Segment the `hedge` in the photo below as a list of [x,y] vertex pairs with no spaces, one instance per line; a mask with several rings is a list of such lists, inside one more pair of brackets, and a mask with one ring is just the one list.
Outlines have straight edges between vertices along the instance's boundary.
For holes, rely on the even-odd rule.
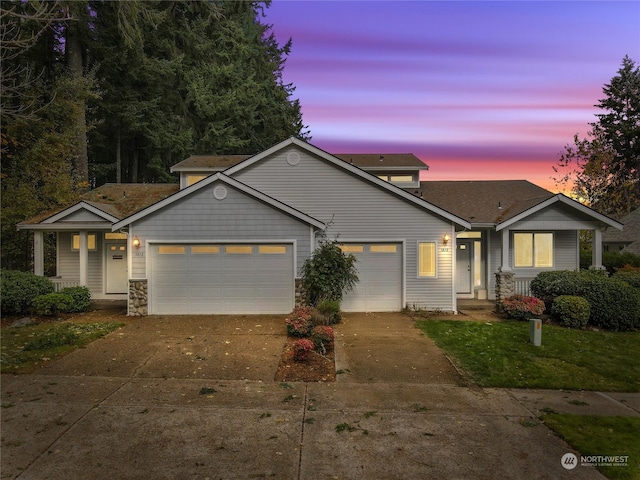
[[540,273],[531,283],[531,289],[533,294],[544,301],[547,308],[551,312],[552,305],[556,298],[562,295],[571,295],[583,297],[589,302],[591,309],[589,321],[590,325],[616,331],[632,330],[640,327],[640,292],[620,279],[607,277],[600,272],[594,271],[555,271]]
[[55,289],[54,284],[48,279],[28,272],[1,270],[0,273],[1,297],[1,310],[2,314],[21,314],[30,308],[34,299],[39,296],[53,293]]

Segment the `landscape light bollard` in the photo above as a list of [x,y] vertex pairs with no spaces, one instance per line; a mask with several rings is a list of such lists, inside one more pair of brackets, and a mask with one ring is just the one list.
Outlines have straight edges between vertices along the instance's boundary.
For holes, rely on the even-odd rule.
[[530,319],[530,339],[531,343],[535,346],[541,346],[541,327],[542,323],[540,319]]

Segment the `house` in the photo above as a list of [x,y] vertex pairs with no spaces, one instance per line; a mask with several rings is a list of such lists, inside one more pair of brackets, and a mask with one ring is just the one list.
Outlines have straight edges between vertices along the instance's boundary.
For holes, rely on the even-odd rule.
[[179,185],[106,185],[91,191],[75,205],[22,222],[17,228],[34,231],[35,273],[43,275],[43,233],[57,233],[57,283],[88,285],[95,298],[129,298],[129,314],[284,313],[292,311],[300,285],[299,271],[313,250],[321,232],[339,240],[342,250],[356,256],[359,282],[346,296],[341,307],[346,311],[396,311],[406,306],[456,312],[458,298],[501,298],[527,288],[529,280],[542,270],[579,268],[578,231],[585,228],[594,231],[593,265],[601,267],[601,234],[603,227],[622,228],[621,224],[560,194],[554,194],[525,181],[467,182],[421,182],[419,174],[429,168],[412,154],[334,155],[293,137],[253,156],[193,156],[171,168],[180,175]]
[[609,228],[602,234],[603,250],[606,252],[620,251],[624,253],[629,252],[640,256],[640,208],[634,210],[620,220],[624,227],[624,231]]

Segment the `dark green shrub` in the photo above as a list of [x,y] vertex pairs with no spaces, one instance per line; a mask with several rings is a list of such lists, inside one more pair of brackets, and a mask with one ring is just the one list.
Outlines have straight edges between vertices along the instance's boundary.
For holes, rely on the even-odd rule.
[[341,322],[340,302],[336,300],[321,300],[316,305],[312,313],[312,320],[314,325],[332,325]]
[[503,300],[501,305],[503,309],[508,315],[511,318],[519,320],[528,320],[544,313],[544,302],[538,298],[516,294]]
[[640,268],[640,255],[635,254],[628,252],[612,251],[614,252],[603,252],[602,257],[602,262],[609,272],[613,273],[613,272],[626,266],[632,266],[630,267]]
[[33,299],[39,296],[54,292],[54,285],[49,279],[27,272],[0,270],[1,300],[1,310],[2,314],[20,314],[26,311],[32,304]]
[[356,259],[354,255],[342,253],[337,240],[329,241],[323,238],[310,257],[305,260],[302,269],[302,283],[308,305],[314,306],[322,300],[334,300],[340,302],[344,293],[351,290],[358,280],[357,271],[355,267]]
[[69,287],[65,288],[60,291],[61,294],[69,295],[73,300],[73,304],[71,308],[68,312],[84,312],[89,311],[91,304],[91,292],[87,287],[81,286],[76,287]]
[[538,297],[543,299],[547,305],[555,300],[559,295],[572,295],[584,297],[589,303],[591,308],[589,324],[610,330],[630,330],[640,327],[640,296],[636,290],[620,279],[607,277],[601,273],[593,271],[583,271],[577,272],[564,271],[560,272],[545,272],[538,275],[531,283],[532,292]]
[[561,325],[565,327],[583,329],[587,326],[590,316],[590,304],[585,298],[577,296],[567,295],[561,295],[556,298],[551,309],[553,315],[560,321]]
[[625,282],[636,289],[640,289],[640,269],[620,269],[612,276]]
[[73,298],[72,296],[60,293],[51,293],[39,296],[33,299],[32,306],[35,314],[49,316],[70,312],[73,307]]

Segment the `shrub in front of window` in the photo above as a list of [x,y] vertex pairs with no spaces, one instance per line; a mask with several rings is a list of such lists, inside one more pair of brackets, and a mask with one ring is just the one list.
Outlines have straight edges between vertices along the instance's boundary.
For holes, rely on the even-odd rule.
[[91,292],[87,287],[81,286],[75,287],[67,287],[61,290],[60,293],[70,296],[73,300],[73,303],[70,310],[67,312],[86,312],[90,310],[91,300]]
[[49,279],[27,272],[0,270],[1,310],[2,314],[20,314],[24,312],[31,306],[33,301],[36,297],[54,292],[54,285]]
[[298,362],[303,362],[307,360],[310,352],[312,352],[314,348],[314,343],[310,339],[306,338],[302,338],[295,341],[293,345],[293,359]]
[[70,312],[73,307],[73,298],[69,295],[61,293],[50,293],[48,294],[39,296],[33,299],[32,305],[34,313],[38,315],[51,316],[57,315],[61,313],[65,313]]
[[516,294],[505,299],[502,303],[502,307],[509,317],[519,320],[528,320],[544,313],[545,305],[543,301],[538,298]]
[[308,337],[313,327],[311,316],[312,311],[310,307],[296,307],[292,313],[285,320],[288,335],[295,337]]
[[314,344],[316,350],[324,355],[332,348],[334,340],[334,331],[332,327],[326,326],[317,326],[312,329],[310,337]]
[[571,295],[561,295],[556,298],[552,307],[552,315],[557,318],[562,326],[570,328],[584,329],[588,324],[590,313],[590,304],[585,298]]

